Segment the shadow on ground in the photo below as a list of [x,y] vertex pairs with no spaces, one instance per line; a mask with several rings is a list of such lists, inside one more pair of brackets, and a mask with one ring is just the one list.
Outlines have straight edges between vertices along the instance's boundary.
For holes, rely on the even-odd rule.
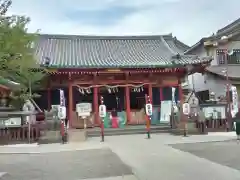
[[174,148],[182,151],[187,152],[199,157],[204,158],[216,163],[230,167],[235,169],[240,170],[240,155],[239,157],[240,151],[240,144],[238,141],[234,140],[229,140],[231,141],[214,142],[194,143],[168,145]]

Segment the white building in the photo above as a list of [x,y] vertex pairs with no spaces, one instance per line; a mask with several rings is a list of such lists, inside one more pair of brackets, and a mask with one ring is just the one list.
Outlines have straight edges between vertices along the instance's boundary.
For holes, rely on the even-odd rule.
[[188,85],[190,89],[194,89],[200,97],[205,99],[203,95],[208,96],[209,92],[215,92],[217,97],[224,96],[226,95],[226,83],[227,85],[226,76],[226,70],[227,70],[230,83],[236,86],[238,90],[238,94],[240,94],[240,17],[239,19],[230,24],[223,28],[217,31],[217,33],[211,36],[206,38],[202,38],[199,42],[194,45],[188,50],[184,53],[187,54],[197,55],[201,57],[212,56],[214,60],[211,62],[211,66],[206,69],[205,73],[201,74],[202,73],[196,73],[188,77]]

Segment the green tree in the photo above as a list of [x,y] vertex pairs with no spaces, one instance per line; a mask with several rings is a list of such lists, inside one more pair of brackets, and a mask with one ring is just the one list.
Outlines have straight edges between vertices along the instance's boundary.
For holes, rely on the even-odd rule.
[[34,44],[36,43],[38,34],[36,33],[27,33],[27,26],[30,21],[29,17],[15,15],[7,16],[6,14],[7,10],[11,4],[11,1],[0,1],[0,76],[6,78],[15,82],[19,83],[21,88],[12,94],[12,98],[21,106],[26,99],[30,99],[34,96],[33,91],[39,88],[39,86],[45,74],[36,63],[34,48]]

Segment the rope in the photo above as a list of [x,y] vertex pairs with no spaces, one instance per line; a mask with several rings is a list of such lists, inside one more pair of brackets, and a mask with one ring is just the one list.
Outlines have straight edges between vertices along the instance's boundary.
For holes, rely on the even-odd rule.
[[149,83],[142,83],[144,84],[136,85],[132,84],[118,85],[112,85],[114,86],[106,85],[95,85],[87,86],[83,87],[83,86],[76,85],[78,88],[85,89],[85,90],[90,88],[99,87],[104,87],[102,86],[109,88],[125,87],[130,86],[135,88],[139,88],[145,85],[151,84]]

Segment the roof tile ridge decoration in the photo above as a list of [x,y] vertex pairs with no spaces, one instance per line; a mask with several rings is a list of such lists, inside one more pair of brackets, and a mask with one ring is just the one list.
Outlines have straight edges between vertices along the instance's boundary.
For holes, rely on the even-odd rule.
[[190,47],[191,46],[189,46],[183,42],[179,40],[175,37],[174,38],[174,42],[178,43],[179,45],[188,50]]
[[170,52],[174,55],[179,54],[173,50],[165,40],[162,35],[161,37],[160,35],[160,38],[163,43]]
[[159,37],[161,37],[172,38],[171,34],[161,35],[132,35],[114,36],[110,36],[92,35],[72,35],[54,34],[39,34],[41,37],[49,39],[76,39],[93,40],[144,40],[155,39],[159,39]]
[[222,28],[217,31],[217,34],[221,34],[231,30],[232,29],[237,26],[240,25],[240,18],[238,18],[238,19],[234,21]]
[[[177,39],[176,37],[172,37],[172,39],[171,39],[173,43],[174,44],[172,44],[177,51],[177,52],[174,53],[180,53],[178,54],[184,55],[184,52],[190,48],[190,47],[185,44]],[[169,46],[171,46],[170,44]]]

